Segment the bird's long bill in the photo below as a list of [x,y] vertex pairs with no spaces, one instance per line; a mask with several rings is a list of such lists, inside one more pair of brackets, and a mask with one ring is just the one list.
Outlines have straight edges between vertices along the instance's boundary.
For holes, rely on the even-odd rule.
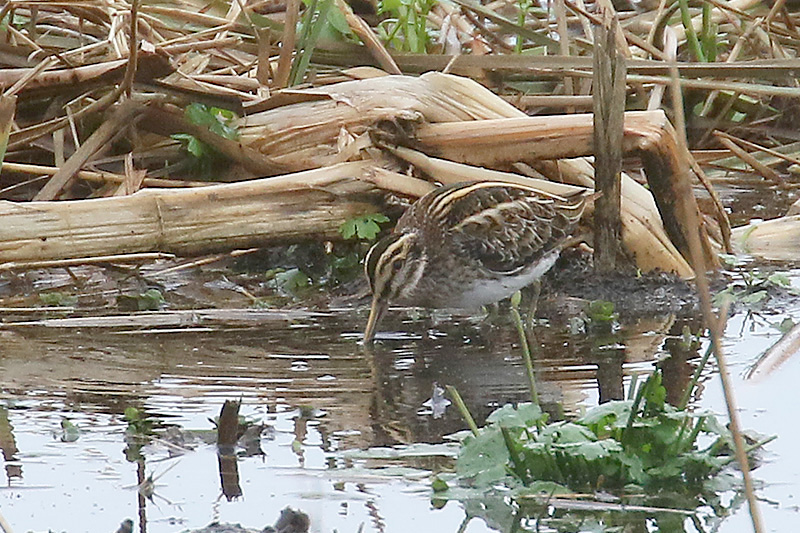
[[373,342],[377,327],[380,321],[388,307],[388,303],[383,301],[378,300],[378,298],[373,297],[370,313],[364,334],[364,344],[370,344]]

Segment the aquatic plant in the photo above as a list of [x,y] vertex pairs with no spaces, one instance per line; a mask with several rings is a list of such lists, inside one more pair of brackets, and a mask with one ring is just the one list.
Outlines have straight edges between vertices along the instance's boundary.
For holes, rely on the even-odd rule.
[[510,487],[526,487],[540,481],[550,481],[574,491],[600,490],[634,492],[668,488],[675,492],[699,493],[703,483],[732,461],[730,432],[710,413],[694,413],[671,406],[665,401],[666,391],[661,382],[661,374],[657,370],[638,389],[634,399],[608,402],[592,408],[574,421],[562,421],[546,424],[548,415],[532,403],[505,406],[490,414],[486,426],[464,439],[456,464],[457,481],[473,487],[490,487],[502,482]]
[[757,307],[767,302],[774,296],[783,297],[794,297],[800,293],[792,284],[790,279],[786,273],[779,271],[765,271],[752,268],[735,256],[727,255],[722,255],[721,258],[728,269],[730,280],[726,288],[714,294],[714,305],[721,305],[726,301],[735,304],[740,304],[750,307]]
[[[532,402],[504,406],[490,414],[483,428],[478,428],[457,391],[449,386],[448,391],[464,417],[471,431],[462,438],[454,475],[438,475],[433,482],[434,500],[458,499],[465,501],[500,491],[505,495],[511,494],[521,507],[524,498],[544,494],[548,499],[557,494],[592,493],[612,493],[617,497],[636,495],[641,500],[650,497],[680,499],[686,507],[714,500],[723,478],[729,481],[725,467],[734,461],[732,433],[711,412],[690,411],[683,401],[680,408],[669,404],[660,369],[655,371],[643,383],[630,385],[635,392],[626,400],[607,402],[591,408],[576,419],[548,423],[549,415],[539,407],[529,351],[523,349],[531,387]],[[527,347],[527,340],[516,305],[512,301],[512,316],[517,324],[522,347]],[[598,317],[614,317],[612,305],[595,305]],[[747,451],[753,451],[775,438],[769,437],[752,444]],[[690,388],[696,387],[696,378]]]

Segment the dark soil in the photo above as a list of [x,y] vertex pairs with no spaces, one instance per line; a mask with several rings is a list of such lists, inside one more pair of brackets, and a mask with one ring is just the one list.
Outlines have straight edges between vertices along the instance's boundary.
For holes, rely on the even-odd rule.
[[[590,253],[577,250],[571,250],[564,253],[552,270],[545,277],[542,284],[542,299],[568,297],[589,301],[600,300],[612,302],[621,319],[668,314],[694,314],[699,310],[698,300],[693,284],[682,280],[674,275],[661,272],[650,273],[620,272],[608,274],[599,274],[594,272]],[[543,306],[542,313],[546,312],[549,307]]]

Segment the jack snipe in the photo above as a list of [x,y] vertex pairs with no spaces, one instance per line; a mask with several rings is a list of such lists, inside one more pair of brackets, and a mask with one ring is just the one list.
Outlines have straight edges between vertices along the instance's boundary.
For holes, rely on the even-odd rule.
[[499,301],[540,278],[555,263],[583,212],[586,198],[583,191],[567,197],[552,195],[525,186],[502,182],[469,182],[439,188],[422,197],[407,210],[392,233],[374,245],[366,256],[365,271],[373,294],[371,310],[364,336],[365,343],[372,342],[378,325],[390,302],[413,306],[436,308],[475,308]]

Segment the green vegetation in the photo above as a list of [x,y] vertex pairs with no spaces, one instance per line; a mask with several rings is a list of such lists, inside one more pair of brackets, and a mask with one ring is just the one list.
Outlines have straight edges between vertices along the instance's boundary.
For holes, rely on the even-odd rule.
[[791,296],[797,296],[800,292],[792,286],[791,281],[784,272],[766,272],[747,267],[736,256],[721,256],[725,264],[730,270],[731,280],[725,289],[715,294],[713,303],[718,306],[725,302],[738,303],[748,306],[755,306],[765,303],[773,296],[780,294]]
[[124,311],[156,311],[162,308],[166,302],[164,297],[158,289],[153,288],[141,293],[121,294],[117,296],[117,305],[119,310]]
[[[192,124],[208,129],[208,131],[225,139],[236,140],[240,137],[236,126],[237,116],[232,111],[215,107],[211,107],[196,102],[187,106],[184,117]],[[193,135],[184,133],[170,135],[172,139],[180,141],[185,150],[190,154],[199,172],[204,173],[210,172],[214,165],[226,159],[216,149]]]
[[[512,316],[518,327],[530,381],[532,402],[504,406],[490,414],[483,429],[478,427],[455,388],[447,387],[451,397],[460,410],[470,430],[462,435],[454,473],[440,474],[432,481],[434,507],[450,499],[460,500],[467,508],[479,506],[471,512],[491,522],[513,519],[517,526],[505,525],[502,530],[524,531],[519,525],[521,518],[537,516],[536,527],[546,526],[561,531],[587,530],[585,520],[598,520],[598,532],[619,521],[611,512],[600,517],[597,511],[609,511],[607,499],[597,503],[591,516],[579,513],[550,515],[546,512],[547,503],[555,496],[568,497],[567,502],[574,501],[576,492],[592,497],[600,494],[626,505],[615,505],[614,511],[633,511],[632,504],[659,506],[638,508],[657,517],[662,531],[683,531],[682,520],[701,506],[707,506],[719,517],[741,500],[738,477],[731,474],[733,439],[729,430],[712,413],[688,410],[686,405],[710,353],[706,353],[678,407],[669,404],[660,369],[656,370],[641,384],[632,379],[630,399],[604,403],[592,408],[573,420],[549,421],[549,415],[539,407],[527,340],[517,308],[518,298],[512,304]],[[587,312],[589,325],[611,325],[617,320],[611,302],[593,302]],[[683,342],[695,347],[700,340],[685,327]],[[720,495],[731,489],[737,494],[733,502],[724,503]],[[773,439],[765,438],[749,446],[750,453]]]
[[335,5],[335,0],[302,0],[306,6],[298,26],[296,48],[298,52],[292,63],[289,79],[289,85],[293,86],[302,83],[308,70],[314,50],[321,39],[340,40],[345,37],[353,35],[343,14]]
[[70,307],[75,306],[78,302],[78,297],[74,295],[57,291],[53,291],[55,292],[41,293],[40,292],[39,297],[43,305],[51,307]]
[[377,27],[379,37],[396,49],[400,51],[415,53],[427,53],[429,44],[432,40],[431,33],[427,24],[427,17],[432,8],[436,5],[436,0],[381,0],[379,4],[378,13],[388,16]]
[[135,407],[130,406],[125,408],[123,416],[128,425],[125,433],[129,435],[134,435],[142,437],[147,437],[152,436],[155,424],[155,420],[142,410]]
[[598,300],[594,300],[589,303],[586,313],[590,323],[597,324],[605,324],[615,322],[619,317],[618,313],[615,313],[615,306],[613,302]]
[[348,220],[340,226],[340,233],[345,240],[350,240],[355,238],[370,241],[375,240],[381,229],[380,224],[388,222],[390,219],[382,213],[375,213],[371,214],[367,214],[355,217]]
[[143,410],[129,405],[124,411],[124,418],[128,425],[125,432],[125,440],[127,445],[124,451],[127,460],[131,462],[143,461],[142,453],[142,449],[151,439],[154,434],[156,425],[158,421]]
[[301,295],[311,284],[311,278],[304,272],[297,268],[285,269],[279,268],[269,270],[264,274],[268,282],[269,286],[286,295],[297,297]]
[[[269,260],[269,265],[279,265],[265,271],[264,276],[268,287],[274,290],[278,296],[299,299],[307,298],[320,291],[334,288],[363,276],[362,261],[372,243],[381,231],[381,225],[389,221],[388,217],[381,213],[371,213],[354,217],[344,222],[339,230],[343,240],[339,242],[295,244],[282,249],[278,257],[273,256]],[[255,306],[267,305],[271,298],[255,300]],[[300,269],[292,265],[304,265]],[[244,267],[251,270],[254,266]]]
[[63,442],[76,442],[80,437],[81,431],[76,425],[66,418],[62,418],[61,425],[61,429],[60,440]]
[[732,439],[727,429],[710,413],[699,414],[677,409],[665,402],[666,391],[661,382],[661,375],[657,370],[639,387],[633,400],[607,402],[591,409],[573,422],[563,421],[546,424],[548,416],[535,404],[506,405],[490,415],[484,428],[463,440],[456,467],[456,481],[472,487],[490,488],[500,483],[512,488],[529,487],[541,481],[553,482],[566,491],[587,491],[602,490],[632,493],[665,489],[696,495],[703,491],[703,483],[731,462]]

